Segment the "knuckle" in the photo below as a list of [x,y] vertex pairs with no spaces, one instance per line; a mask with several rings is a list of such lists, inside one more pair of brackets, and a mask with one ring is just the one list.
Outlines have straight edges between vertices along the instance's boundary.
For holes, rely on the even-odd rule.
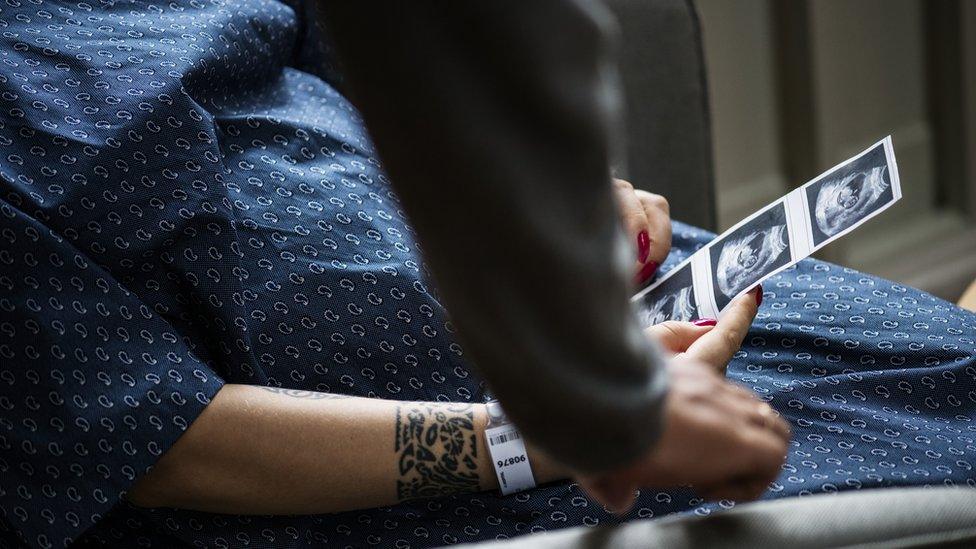
[[664,196],[637,189],[635,192],[645,207],[655,208],[663,211],[667,213],[671,209],[668,201]]
[[740,398],[747,399],[751,402],[755,400],[758,405],[758,398],[755,393],[745,386],[738,382],[732,381],[728,381],[727,386],[734,394]]
[[681,331],[683,327],[683,323],[676,321],[672,320],[668,320],[657,325],[671,336],[677,336]]
[[757,400],[756,394],[744,387],[740,385],[736,384],[731,384],[733,388],[734,393],[741,399],[747,400],[751,402]]
[[648,202],[654,207],[666,212],[670,212],[670,206],[668,200],[664,197],[660,195],[656,194],[648,193]]
[[646,228],[647,222],[646,218],[641,211],[634,209],[628,209],[623,214],[624,222],[628,228],[632,231],[642,230]]
[[633,185],[629,182],[625,180],[621,179],[613,179],[614,186],[618,189],[623,190],[632,190],[634,189]]

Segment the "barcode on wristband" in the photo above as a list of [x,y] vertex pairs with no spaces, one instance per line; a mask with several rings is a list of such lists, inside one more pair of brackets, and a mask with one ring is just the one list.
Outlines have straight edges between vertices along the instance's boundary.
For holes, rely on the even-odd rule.
[[517,431],[510,431],[489,438],[491,445],[501,444],[507,442],[511,440],[516,440],[521,438],[521,434]]
[[515,426],[511,424],[504,424],[497,427],[493,427],[485,429],[485,438],[502,494],[507,495],[535,487],[535,483],[522,436]]

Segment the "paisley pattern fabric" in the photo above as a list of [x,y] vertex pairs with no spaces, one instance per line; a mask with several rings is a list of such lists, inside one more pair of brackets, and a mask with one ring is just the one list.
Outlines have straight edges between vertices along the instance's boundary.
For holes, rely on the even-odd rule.
[[[301,5],[265,0],[176,0],[169,2],[56,2],[49,0],[8,0],[0,5],[0,532],[0,547],[274,547],[347,546],[424,547],[616,521],[569,482],[508,497],[480,493],[327,516],[248,517],[132,507],[121,497],[196,418],[223,383],[250,383],[400,400],[479,401],[486,398],[425,275],[418,247],[354,108],[343,98],[321,34]],[[822,262],[806,261],[766,282],[763,309],[728,375],[758,392],[791,421],[795,436],[788,463],[766,498],[899,485],[976,484],[976,316],[912,289]],[[630,519],[679,512],[709,513],[732,502],[705,505],[688,491],[644,492]],[[675,222],[675,244],[665,270],[709,240],[709,234]]]

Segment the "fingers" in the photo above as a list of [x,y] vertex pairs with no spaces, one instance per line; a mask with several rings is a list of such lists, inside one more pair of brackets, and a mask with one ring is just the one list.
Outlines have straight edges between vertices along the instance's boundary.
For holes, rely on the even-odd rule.
[[785,440],[772,430],[755,428],[746,430],[742,433],[743,447],[750,449],[748,460],[748,469],[752,474],[748,475],[767,484],[773,482],[778,475],[785,460],[789,440]]
[[727,380],[719,390],[728,420],[728,427],[733,430],[736,441],[734,446],[740,450],[730,455],[729,459],[735,462],[734,470],[739,470],[729,481],[700,491],[708,497],[723,497],[740,501],[747,501],[759,497],[769,483],[773,482],[779,474],[786,455],[791,435],[789,425],[768,403],[762,401],[751,391]]
[[669,320],[652,326],[646,329],[645,333],[656,339],[665,350],[675,354],[686,352],[690,345],[712,329],[712,325],[697,325],[691,322],[673,321]]
[[757,312],[757,297],[751,292],[736,299],[724,312],[714,328],[690,345],[687,351],[689,355],[711,366],[719,372],[723,372],[734,354],[740,347],[746,335]]
[[581,487],[594,499],[602,505],[609,511],[618,514],[624,514],[633,506],[636,496],[636,487],[628,483],[621,482],[608,475],[594,480],[580,480]]
[[772,407],[765,403],[761,403],[755,412],[755,422],[762,427],[768,429],[778,435],[783,441],[788,443],[791,438],[791,431],[789,425]]
[[766,434],[774,436],[784,445],[788,443],[791,438],[791,431],[788,424],[777,411],[767,403],[760,400],[756,394],[748,389],[730,381],[726,381],[723,385],[723,391],[730,395],[732,404],[740,415],[746,419],[751,426]]
[[649,222],[644,208],[637,196],[632,185],[626,181],[614,178],[614,194],[620,210],[623,224],[629,238],[637,252],[637,262],[642,265],[646,260],[650,247],[648,228]]
[[751,409],[744,414],[745,420],[737,429],[739,445],[744,451],[737,456],[743,460],[743,476],[763,484],[768,484],[774,481],[779,474],[785,460],[790,438],[789,428],[783,419],[773,412],[768,405],[753,397],[747,400]]
[[[670,386],[664,409],[664,428],[658,441],[649,453],[623,473],[622,480],[630,479],[635,486],[664,487],[690,485],[707,498],[747,501],[760,497],[768,484],[774,481],[781,471],[789,443],[789,428],[773,410],[747,389],[729,382],[710,367],[686,354],[672,360],[676,367],[670,367]],[[623,491],[614,492],[610,486],[596,486],[596,497],[619,510],[624,497]],[[699,341],[713,332],[708,331]]]
[[637,190],[626,180],[614,179],[614,193],[621,211],[623,223],[629,237],[636,247],[637,253],[635,284],[641,285],[651,278],[669,254],[671,243],[671,226],[668,202],[659,195]]
[[[741,391],[743,395],[737,399],[736,408],[742,416],[748,421],[751,426],[779,439],[784,444],[788,443],[791,437],[791,431],[787,422],[768,404],[759,400],[751,391],[737,386],[736,391]],[[728,386],[735,386],[731,382]]]
[[651,244],[650,252],[647,263],[653,262],[659,265],[663,263],[670,252],[672,235],[669,204],[665,198],[659,195],[636,189],[635,194],[642,205],[648,220],[648,232]]

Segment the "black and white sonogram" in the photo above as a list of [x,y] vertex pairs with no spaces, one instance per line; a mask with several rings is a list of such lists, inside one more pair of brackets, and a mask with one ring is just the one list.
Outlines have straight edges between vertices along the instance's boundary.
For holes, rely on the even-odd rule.
[[848,164],[843,166],[806,188],[814,246],[818,246],[830,238],[851,227],[894,200],[894,196],[883,142],[859,158]]
[[745,224],[709,246],[709,254],[716,305],[720,311],[739,293],[750,288],[768,274],[792,261],[784,201],[780,201]]
[[676,272],[651,291],[641,297],[638,303],[638,315],[642,326],[646,327],[669,320],[689,321],[697,318],[697,304],[695,303],[691,263],[687,263]]

